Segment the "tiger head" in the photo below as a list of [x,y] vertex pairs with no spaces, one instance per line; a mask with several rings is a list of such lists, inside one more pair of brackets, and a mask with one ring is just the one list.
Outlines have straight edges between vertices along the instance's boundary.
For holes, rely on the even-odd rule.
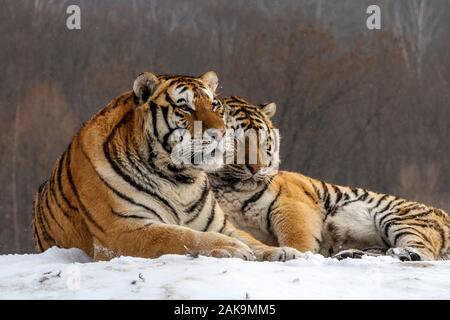
[[223,107],[222,112],[226,123],[227,129],[226,139],[228,147],[232,144],[232,161],[227,156],[226,165],[223,169],[223,173],[229,174],[242,180],[252,179],[255,180],[264,180],[276,173],[278,169],[280,161],[279,154],[279,147],[280,141],[278,130],[274,128],[270,119],[275,113],[277,108],[275,102],[258,105],[252,104],[239,97],[234,96],[222,100]]
[[138,76],[134,83],[133,88],[136,104],[146,114],[145,119],[147,119],[145,126],[146,133],[152,141],[157,141],[161,148],[159,154],[166,152],[173,163],[179,166],[192,166],[207,170],[214,170],[223,165],[222,158],[217,151],[225,132],[225,126],[224,121],[220,114],[222,105],[215,95],[215,91],[218,85],[218,79],[215,72],[210,71],[199,77],[155,75],[149,72],[145,72]]

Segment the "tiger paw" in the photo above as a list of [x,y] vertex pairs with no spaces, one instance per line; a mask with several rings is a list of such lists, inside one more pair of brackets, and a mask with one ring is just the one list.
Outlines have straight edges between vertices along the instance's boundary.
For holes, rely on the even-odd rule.
[[420,254],[416,249],[409,247],[398,247],[394,248],[390,248],[388,251],[387,249],[386,255],[391,256],[400,260],[401,261],[419,261],[423,260]]
[[255,260],[255,256],[251,250],[244,249],[233,247],[229,246],[231,247],[225,247],[213,249],[209,251],[199,253],[202,255],[219,258],[239,258],[243,260],[249,261],[253,261]]
[[344,250],[339,252],[335,255],[333,257],[339,260],[342,260],[348,258],[357,259],[361,259],[363,255],[367,254],[364,251],[355,249],[347,249],[349,250]]
[[284,262],[290,260],[300,258],[302,255],[302,253],[295,249],[290,247],[277,247],[263,246],[261,247],[254,248],[254,251],[257,261],[280,261]]
[[[198,251],[198,254],[211,257],[222,258],[239,258],[244,260],[253,261],[255,260],[255,256],[251,248],[246,244],[239,240],[235,238],[230,237],[214,232],[199,232],[199,242],[204,244],[202,248]],[[189,248],[186,248],[187,252],[190,253]]]

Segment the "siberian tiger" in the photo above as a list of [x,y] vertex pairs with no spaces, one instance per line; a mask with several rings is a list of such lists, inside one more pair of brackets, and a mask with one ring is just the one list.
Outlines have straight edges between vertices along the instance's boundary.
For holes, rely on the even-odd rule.
[[[120,95],[83,125],[60,158],[56,161],[51,178],[42,184],[35,196],[33,208],[33,230],[37,251],[41,252],[52,246],[80,248],[96,260],[105,260],[121,255],[154,258],[164,254],[198,254],[217,257],[237,257],[248,260],[279,260],[297,256],[298,252],[289,248],[267,247],[246,233],[236,229],[226,218],[214,197],[205,170],[215,170],[215,162],[195,164],[177,163],[171,156],[171,152],[180,142],[179,128],[193,134],[195,121],[201,121],[203,132],[212,129],[217,129],[210,136],[220,141],[224,130],[224,122],[216,112],[221,106],[214,94],[219,80],[214,72],[208,72],[198,78],[183,76],[158,76],[147,72],[140,75],[134,82],[133,90]],[[195,139],[183,141],[190,145]],[[202,143],[200,152],[206,150]]]
[[360,188],[354,188],[336,185],[310,178],[298,173],[282,171],[276,172],[279,162],[277,146],[280,142],[269,118],[275,114],[276,107],[274,103],[259,106],[251,104],[241,98],[233,97],[222,100],[228,128],[233,129],[237,128],[263,130],[275,141],[275,147],[258,147],[259,156],[266,155],[272,162],[267,163],[265,168],[259,163],[240,165],[236,164],[228,165],[215,172],[209,174],[213,189],[220,204],[237,226],[250,232],[263,242],[293,247],[302,252],[309,251],[342,259],[348,257],[358,258],[365,254],[372,255],[386,254],[402,260],[429,260],[450,258],[450,217],[442,210],[394,196],[373,192]]

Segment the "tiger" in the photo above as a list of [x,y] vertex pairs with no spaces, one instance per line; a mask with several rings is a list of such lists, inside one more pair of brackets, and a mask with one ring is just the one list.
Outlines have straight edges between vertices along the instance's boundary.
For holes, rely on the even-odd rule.
[[208,174],[217,199],[236,226],[251,233],[259,240],[269,244],[293,247],[303,253],[308,251],[337,259],[352,258],[360,258],[364,255],[374,256],[385,255],[404,261],[416,261],[450,259],[450,216],[443,210],[395,196],[371,191],[361,188],[343,186],[329,183],[294,172],[278,171],[280,138],[270,119],[275,113],[277,107],[275,103],[260,105],[251,104],[241,97],[222,98],[227,127],[231,129],[241,128],[266,131],[273,141],[264,146],[258,144],[258,153],[265,154],[271,160],[264,163],[249,163],[247,158],[245,164],[229,164],[216,171]]
[[41,185],[34,197],[32,226],[37,252],[42,252],[51,247],[80,248],[95,261],[109,260],[118,256],[130,256],[148,258],[156,258],[164,254],[199,255],[222,258],[233,257],[248,260],[285,260],[297,257],[300,253],[294,249],[267,246],[237,228],[228,220],[214,196],[206,171],[217,169],[221,164],[214,161],[205,161],[197,164],[177,161],[171,153],[181,143],[191,145],[196,139],[185,139],[179,130],[193,134],[196,120],[202,123],[202,134],[211,131],[210,139],[200,146],[200,153],[210,147],[210,143],[222,140],[225,124],[218,111],[222,106],[215,93],[218,83],[218,78],[216,72],[210,71],[198,77],[158,75],[146,71],[135,79],[132,89],[115,98],[83,124],[54,165],[51,177]]

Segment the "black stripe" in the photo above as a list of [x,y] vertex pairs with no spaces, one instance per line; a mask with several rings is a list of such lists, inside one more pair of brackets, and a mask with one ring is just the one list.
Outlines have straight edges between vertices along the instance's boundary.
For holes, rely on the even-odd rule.
[[339,188],[338,186],[334,185],[332,185],[333,188],[336,194],[336,197],[335,204],[338,204],[342,197],[342,193]]
[[[394,233],[403,230],[407,230],[407,229],[415,231],[413,232],[403,231],[410,234],[411,236],[420,237],[423,243],[429,242],[425,234],[421,232],[421,231],[414,228],[407,226],[409,227],[401,228],[400,228],[394,231]],[[395,238],[399,239],[395,235],[393,245],[396,246],[396,240]],[[414,233],[415,232],[417,233]]]
[[[400,218],[396,217],[398,218],[393,218],[389,220],[385,223],[383,232],[384,232],[385,237],[389,239],[389,237],[388,235],[390,227],[394,225],[395,226],[403,223]],[[413,229],[417,232],[425,239],[426,239],[425,235],[424,235],[419,231],[415,229]],[[396,232],[395,230],[394,232]],[[395,246],[395,243],[394,244]]]
[[363,197],[363,194],[354,199],[350,200],[347,200],[340,206],[343,207],[351,203],[353,203],[361,200],[361,197]]
[[330,209],[330,196],[328,188],[324,181],[321,181],[322,186],[324,195],[324,207],[327,212],[328,213]]
[[271,220],[273,212],[272,213],[273,207],[275,203],[278,199],[281,194],[281,189],[280,189],[277,194],[276,196],[270,204],[268,208],[267,215],[266,214],[267,219],[267,223],[266,227],[268,232],[273,233],[272,230],[272,225]]
[[[410,223],[408,223],[408,225],[413,226],[419,226],[423,228],[433,228],[439,235],[441,239],[442,247],[446,244],[447,239],[445,235],[445,232],[441,225],[436,221],[432,220],[422,221],[423,220],[418,220],[418,221]],[[419,223],[419,221],[421,222],[423,223]]]
[[223,219],[223,224],[219,231],[217,232],[221,233],[225,230],[227,222],[227,220],[224,214]]
[[[396,244],[399,239],[400,238],[406,235],[417,236],[415,237],[420,236],[414,232],[418,231],[410,226],[406,226],[398,229],[394,231],[395,233],[394,239],[393,242],[393,246],[396,246]],[[410,230],[411,231],[406,231],[406,230]]]
[[380,224],[380,227],[383,231],[387,239],[388,237],[389,228],[394,224],[399,221],[402,221],[397,217],[395,217],[387,220],[382,224]]
[[412,233],[409,231],[402,231],[404,232],[400,232],[395,235],[393,242],[394,246],[396,246],[397,241],[402,237],[407,235],[411,235]]
[[[160,109],[162,113],[164,121],[166,126],[169,131],[173,131],[174,128],[171,127],[168,121],[168,117],[169,107],[160,107]],[[176,105],[172,105],[172,108],[176,107],[174,106]]]
[[[128,219],[130,218],[135,219],[153,219],[145,216],[133,215],[135,214],[129,215],[125,215],[118,212],[111,208],[111,212],[116,216],[117,216],[121,218]],[[161,222],[165,222],[158,216],[157,216]]]
[[387,198],[389,196],[387,195],[386,194],[382,196],[373,207],[373,208],[377,208],[381,203],[381,202]]
[[57,198],[57,196],[54,187],[53,180],[51,181],[49,181],[50,189],[50,193],[54,203],[55,203],[57,208],[61,211],[66,218],[69,219],[69,215],[62,207]]
[[115,133],[118,128],[122,125],[125,120],[126,115],[114,128],[104,143],[103,146],[104,155],[117,175],[118,175],[129,184],[135,188],[139,191],[147,194],[157,199],[160,203],[164,204],[168,208],[169,208],[176,220],[179,225],[179,221],[180,222],[178,213],[176,211],[166,198],[164,198],[160,195],[152,191],[146,186],[136,182],[133,178],[124,171],[122,167],[117,164],[117,162],[113,160],[109,151],[109,145],[112,144],[111,140]]
[[[128,150],[124,153],[126,153],[127,163],[127,165],[131,165],[133,173],[135,174],[138,179],[144,180],[146,184],[150,185],[153,187],[155,187],[154,183],[147,178],[149,175],[149,167],[145,165],[145,161],[144,163],[139,155],[139,160],[142,160],[138,162]],[[144,165],[144,169],[141,168],[141,165]],[[113,158],[118,159],[117,155],[118,154]],[[86,154],[84,151],[84,155],[86,156]]]
[[321,239],[318,238],[314,236],[314,239],[318,246],[320,247],[321,245]]
[[430,215],[433,211],[432,209],[425,209],[424,211],[416,212],[413,211],[409,212],[404,212],[403,209],[400,209],[403,214],[401,217],[406,220],[407,219],[415,219]]
[[69,145],[69,146],[67,150],[66,163],[66,174],[71,188],[83,214],[95,227],[104,233],[104,229],[95,221],[92,215],[84,205],[82,202],[77,189],[74,183],[71,170],[71,150],[73,142]]
[[174,165],[175,164],[170,163],[167,165],[167,169],[175,174],[174,175],[175,180],[177,183],[192,184],[196,182],[196,177],[187,175],[188,174],[183,173],[184,168],[179,168]]
[[172,148],[168,142],[169,139],[175,130],[174,128],[173,130],[169,128],[169,130],[163,137],[162,142],[160,142],[162,146],[167,153],[171,153],[172,152]]
[[[52,219],[60,229],[64,230],[64,229],[60,224],[54,215],[49,205],[49,187],[46,188],[45,206],[45,207],[48,212],[48,213]],[[50,186],[50,183],[49,184]]]
[[[401,204],[405,202],[406,202],[406,200],[400,199],[396,197],[394,197],[394,199],[388,202],[383,209],[379,209],[378,208],[377,213],[382,213],[387,210],[388,211],[389,211],[396,206]],[[399,201],[398,203],[394,203],[397,201]]]
[[[381,225],[386,218],[390,215],[394,215],[395,214],[391,212],[387,212],[386,214],[381,217],[378,221],[378,225],[381,229]],[[377,216],[377,214],[374,214],[374,221],[376,220]]]
[[317,203],[317,201],[312,194],[308,191],[304,189],[303,190],[304,192],[306,196],[307,196],[312,199],[314,203]]
[[391,200],[389,201],[388,201],[384,207],[382,209],[378,208],[377,210],[377,214],[380,214],[384,212],[392,205],[395,200]]
[[43,193],[44,189],[42,189],[40,193],[40,195],[38,203],[38,211],[39,213],[37,217],[39,218],[39,222],[41,226],[41,229],[43,233],[44,240],[51,243],[52,244],[56,243],[54,239],[50,234],[49,225],[47,221],[42,207],[43,197]]
[[[203,198],[197,201],[194,205],[194,206],[197,205],[199,206],[195,207],[195,213],[192,217],[191,216],[187,222],[186,220],[186,224],[190,224],[191,223],[199,217],[201,212],[202,212],[204,207],[205,207],[206,200],[208,197],[210,192],[209,188],[205,188],[206,194],[207,195]],[[187,214],[190,214],[191,211],[194,211],[188,209]]]
[[154,224],[156,223],[154,222],[148,222],[143,225],[135,229],[126,231],[127,232],[129,233],[139,231],[145,229]]
[[319,200],[322,200],[322,198],[321,194],[319,190],[310,178],[309,180],[313,188],[315,193]]
[[424,207],[424,205],[416,203],[412,203],[404,207],[399,208],[403,211],[403,212],[416,210],[417,209],[423,209]]
[[[192,212],[196,212],[196,217],[201,212],[205,204],[206,200],[210,193],[210,189],[208,180],[206,179],[204,183],[202,192],[198,200],[187,208],[187,214],[189,214]],[[193,220],[188,220],[191,221]]]
[[327,215],[334,216],[337,212],[339,208],[338,206],[333,206],[327,213]]
[[[393,208],[403,204],[408,201],[405,200],[403,199],[399,199],[395,200],[392,204],[392,207],[389,207],[388,210],[394,209]],[[398,201],[396,204],[395,201]]]
[[96,172],[100,180],[116,195],[123,200],[124,200],[136,206],[143,208],[147,210],[152,214],[158,217],[158,219],[164,222],[164,221],[159,214],[157,214],[154,210],[147,206],[143,204],[137,202],[132,199],[111,186],[96,170],[90,158],[88,157],[83,148],[81,148],[82,153],[86,158],[95,172]]
[[421,248],[429,250],[429,248],[425,245],[422,243],[416,242],[418,241],[415,241],[411,242],[411,243],[414,248]]
[[368,191],[364,189],[362,189],[363,193],[360,199],[361,201],[365,201],[366,199],[369,195]]
[[[162,171],[154,164],[154,160],[157,156],[155,152],[151,151],[150,150],[148,158],[148,161],[144,161],[140,155],[140,160],[144,163],[146,168],[153,174],[158,176],[160,178],[169,182],[176,185],[176,184],[181,183],[181,181],[188,184],[191,182],[187,176],[183,177],[182,176],[183,174],[176,175],[172,176],[166,174]],[[148,147],[151,148],[151,146]],[[192,181],[195,182],[195,180]]]
[[387,246],[387,248],[391,247],[390,242],[389,244],[389,239],[385,239],[383,235],[381,233],[380,237],[382,241],[386,248]]
[[[150,103],[150,110],[152,115],[152,119],[153,133],[156,140],[159,141],[159,134],[157,126],[157,115],[158,107],[152,100]],[[114,127],[113,131],[114,133],[114,129],[115,129]]]
[[203,230],[203,231],[207,231],[209,228],[211,224],[215,217],[216,211],[216,207],[217,205],[218,204],[214,203],[212,209],[212,210],[208,218],[207,223]]
[[188,91],[188,87],[186,86],[184,86],[183,89],[180,90],[179,93],[180,94],[186,91],[187,89]]
[[259,200],[265,192],[267,189],[267,185],[264,185],[264,188],[260,191],[254,194],[242,204],[241,208],[241,212],[244,213],[249,205]]
[[69,208],[75,211],[77,210],[77,208],[71,204],[64,192],[62,182],[62,175],[61,177],[63,163],[65,163],[65,158],[67,155],[67,149],[60,158],[58,164],[57,176],[56,178],[57,188],[63,199]]

